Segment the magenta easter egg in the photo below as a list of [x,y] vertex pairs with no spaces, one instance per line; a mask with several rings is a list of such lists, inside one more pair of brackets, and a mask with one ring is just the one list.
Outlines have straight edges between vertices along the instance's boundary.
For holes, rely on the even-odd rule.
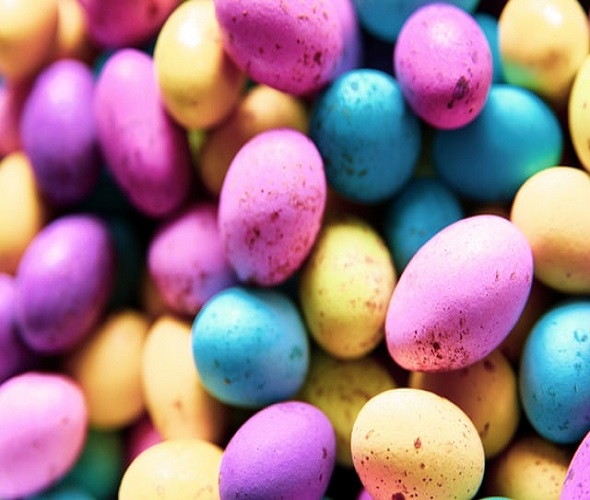
[[475,119],[485,104],[492,80],[493,67],[491,49],[483,31],[470,14],[452,4],[432,3],[418,9],[407,19],[401,29],[394,50],[394,61],[395,73],[404,95],[413,111],[422,119],[436,128],[451,129],[463,126]]
[[290,129],[274,129],[259,134],[244,145],[235,156],[226,175],[220,194],[218,221],[226,255],[241,281],[263,285],[274,285],[285,281],[299,268],[309,253],[321,226],[326,200],[327,187],[321,156],[312,141],[300,132]]
[[395,287],[388,309],[385,328],[388,350],[393,359],[405,369],[416,371],[445,371],[466,367],[487,356],[501,343],[518,320],[528,298],[533,276],[533,263],[530,245],[518,228],[508,220],[494,215],[478,215],[457,221],[439,232],[420,248],[408,264]]
[[27,372],[10,379],[0,386],[0,498],[7,499],[21,498],[38,492],[55,483],[71,469],[81,452],[85,441],[87,428],[87,410],[82,392],[78,386],[68,378],[58,374]]
[[567,474],[562,487],[560,500],[584,500],[590,497],[590,477],[588,473],[590,469],[590,431],[578,445],[576,450],[569,464]]

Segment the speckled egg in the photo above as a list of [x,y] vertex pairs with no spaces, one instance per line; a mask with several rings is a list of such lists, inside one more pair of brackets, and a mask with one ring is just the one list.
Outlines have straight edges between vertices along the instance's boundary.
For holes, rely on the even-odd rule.
[[31,242],[21,260],[16,275],[16,304],[17,320],[23,340],[34,350],[48,354],[66,352],[89,335],[98,322],[106,306],[114,279],[115,260],[111,237],[107,227],[103,221],[97,217],[85,214],[69,214],[56,219],[42,229]]
[[491,50],[484,33],[472,16],[456,6],[444,3],[433,3],[417,9],[405,22],[401,29],[394,50],[394,61],[395,73],[404,95],[414,112],[433,127],[444,129],[451,129],[463,126],[475,119],[485,104],[491,83],[493,70]]
[[353,217],[342,217],[329,220],[322,229],[313,250],[302,271],[299,283],[299,296],[302,312],[312,338],[326,351],[336,358],[360,358],[375,348],[384,338],[384,326],[387,309],[397,278],[397,274],[387,247],[376,231],[364,220]]
[[344,37],[339,14],[333,2],[325,0],[287,0],[272,3],[262,0],[214,0],[216,15],[220,25],[224,47],[236,64],[245,71],[253,80],[296,95],[308,94],[321,88],[333,77],[343,53]]
[[326,201],[326,181],[321,156],[313,142],[301,132],[291,129],[273,129],[259,134],[245,144],[235,156],[226,175],[220,194],[218,218],[219,228],[226,255],[241,281],[263,285],[275,285],[285,281],[300,267],[310,251],[320,229]]
[[240,426],[227,445],[221,461],[219,479],[220,499],[225,500],[237,498],[280,498],[286,500],[296,500],[304,498],[321,499],[326,490],[334,468],[336,447],[334,431],[330,422],[323,412],[309,403],[294,401],[286,401],[269,406],[256,413]]
[[453,403],[431,392],[418,389],[401,388],[385,391],[371,398],[359,412],[352,431],[351,444],[354,466],[364,486],[375,500],[386,500],[417,497],[432,498],[472,498],[478,490],[484,475],[484,449],[475,426],[463,411]]
[[57,374],[34,372],[27,372],[12,378],[0,385],[0,498],[11,499],[25,497],[40,491],[55,483],[71,469],[82,450],[86,436],[87,412],[84,397],[80,389],[70,378]]
[[561,500],[584,500],[590,496],[590,477],[587,473],[590,467],[590,433],[588,433],[579,444],[569,464],[566,476],[560,496]]
[[533,277],[533,260],[529,243],[519,229],[505,218],[494,215],[477,215],[457,221],[437,233],[416,253],[403,272],[394,290],[389,306],[385,327],[388,350],[393,359],[404,368],[415,371],[442,371],[466,367],[486,357],[503,341],[517,321],[527,301]]

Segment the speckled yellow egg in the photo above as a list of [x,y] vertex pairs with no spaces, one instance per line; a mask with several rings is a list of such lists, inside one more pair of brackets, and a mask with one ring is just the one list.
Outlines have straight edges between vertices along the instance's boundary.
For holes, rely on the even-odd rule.
[[534,272],[537,279],[546,285],[558,291],[573,294],[590,293],[590,287],[590,213],[590,176],[585,170],[572,167],[559,166],[546,169],[530,177],[517,192],[511,210],[511,220],[524,234],[531,246],[534,262]]
[[368,400],[382,392],[397,387],[392,375],[378,359],[371,355],[355,360],[338,360],[317,349],[312,354],[309,372],[305,383],[298,395],[301,399],[315,406],[324,412],[332,424],[336,435],[336,460],[339,465],[346,467],[352,467],[351,444],[351,432],[356,418],[359,412]]
[[334,357],[348,359],[361,357],[374,349],[384,336],[384,324],[388,306],[396,281],[396,273],[391,256],[385,244],[374,228],[360,218],[344,216],[327,221],[319,235],[313,251],[302,272],[299,293],[303,314],[312,336],[322,348]]
[[22,152],[15,152],[0,160],[0,228],[0,272],[14,274],[22,255],[33,238],[43,226],[47,217],[47,210],[44,202],[38,190],[30,161]]
[[149,325],[147,318],[141,313],[131,310],[125,310],[111,314],[86,341],[70,355],[65,361],[66,369],[79,384],[87,401],[90,424],[97,428],[108,429],[118,429],[133,423],[144,411],[144,401],[141,377],[141,367],[144,344]]
[[577,156],[585,169],[590,171],[590,150],[589,146],[590,142],[590,55],[587,56],[577,72],[570,94],[568,106],[568,115],[570,136]]
[[177,7],[167,19],[158,36],[154,52],[154,64],[158,82],[165,107],[176,121],[186,128],[207,128],[218,123],[228,115],[237,103],[245,81],[245,75],[234,64],[224,52],[218,23],[215,16],[213,0],[188,0]]
[[500,351],[496,350],[482,360],[463,369],[436,373],[413,372],[409,379],[409,386],[418,389],[428,390],[448,399],[461,408],[472,421],[479,432],[484,448],[486,458],[493,457],[502,451],[511,441],[517,429],[520,418],[520,406],[518,396],[516,375],[510,364]]
[[578,0],[509,0],[504,7],[498,21],[498,38],[505,79],[509,83],[528,88],[557,105],[565,104],[570,87],[578,69],[589,52],[590,42],[590,32],[587,15]]
[[165,439],[197,438],[217,443],[221,442],[227,429],[228,416],[227,408],[207,393],[202,385],[193,359],[191,341],[191,325],[185,321],[165,314],[154,322],[149,330],[144,348],[142,364],[142,378],[147,411],[160,435]]
[[212,195],[218,196],[226,173],[235,155],[246,142],[257,134],[266,130],[288,127],[306,133],[308,126],[308,113],[304,104],[299,98],[265,85],[256,85],[249,90],[240,101],[231,116],[217,128],[213,129],[204,139],[198,161],[200,175],[204,185]]
[[119,490],[118,500],[181,500],[185,499],[204,500],[219,500],[218,476],[222,453],[222,449],[215,445],[204,440],[192,439],[177,440],[164,441],[148,448],[138,455],[129,466],[123,476]]
[[566,477],[568,466],[573,453],[570,448],[552,443],[543,439],[537,435],[526,435],[518,438],[500,455],[490,462],[486,471],[484,490],[488,495],[497,495],[515,499],[540,500],[559,500],[562,485]]
[[48,62],[53,54],[58,26],[58,0],[0,0],[0,76],[10,81],[21,81],[32,77]]
[[353,463],[363,485],[375,500],[386,500],[402,498],[468,499],[474,497],[483,479],[485,459],[483,446],[477,430],[467,415],[453,403],[429,391],[409,388],[399,388],[383,392],[369,400],[358,414],[352,431],[351,444]]

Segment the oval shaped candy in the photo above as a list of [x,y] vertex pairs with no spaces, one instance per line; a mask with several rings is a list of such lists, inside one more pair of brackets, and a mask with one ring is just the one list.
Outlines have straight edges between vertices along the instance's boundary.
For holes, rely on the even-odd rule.
[[571,88],[568,104],[568,122],[571,139],[578,159],[586,170],[590,172],[590,151],[587,146],[590,140],[590,107],[587,105],[590,100],[590,55],[587,55],[577,72]]
[[567,472],[560,495],[561,500],[584,500],[590,496],[590,477],[587,473],[590,467],[590,432],[582,440],[577,447],[575,452],[569,464]]
[[529,243],[517,227],[505,218],[493,215],[476,215],[453,223],[436,234],[416,253],[403,272],[394,290],[389,306],[385,327],[388,350],[393,359],[405,369],[420,371],[442,371],[466,367],[487,356],[503,341],[517,321],[527,301],[533,277],[533,261]]

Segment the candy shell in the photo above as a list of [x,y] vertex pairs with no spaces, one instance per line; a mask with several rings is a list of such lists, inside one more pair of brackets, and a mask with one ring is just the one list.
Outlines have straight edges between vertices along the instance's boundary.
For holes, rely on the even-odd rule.
[[589,432],[579,444],[569,464],[566,476],[560,496],[561,500],[584,500],[590,496],[590,477],[587,473],[590,467],[590,434]]
[[568,120],[570,135],[576,154],[582,165],[588,171],[590,171],[590,151],[587,146],[590,139],[589,125],[590,121],[590,108],[588,105],[590,98],[590,54],[584,60],[577,72],[572,86],[568,104]]

